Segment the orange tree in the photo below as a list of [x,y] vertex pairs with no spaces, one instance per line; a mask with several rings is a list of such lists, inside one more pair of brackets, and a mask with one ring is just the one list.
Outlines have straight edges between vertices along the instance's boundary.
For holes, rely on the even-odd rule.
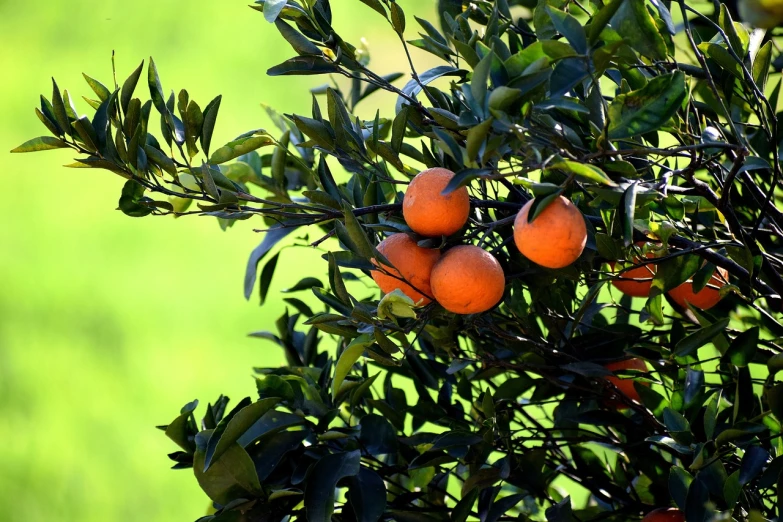
[[[56,85],[35,113],[52,135],[30,140],[14,152],[69,148],[81,154],[72,167],[105,169],[125,179],[118,208],[129,216],[202,214],[217,217],[225,228],[236,220],[263,217],[268,231],[248,262],[244,294],[265,300],[278,260],[275,247],[287,236],[326,250],[322,266],[289,290],[310,298],[289,297],[276,332],[255,333],[284,350],[287,367],[257,369],[257,396],[230,406],[223,396],[197,414],[193,401],[163,430],[180,448],[169,456],[178,468],[190,468],[214,507],[202,521],[526,520],[571,521],[683,520],[780,520],[782,387],[774,378],[783,365],[781,310],[783,278],[779,104],[781,59],[774,33],[732,21],[732,11],[718,3],[659,0],[499,0],[440,0],[437,19],[409,19],[395,0],[353,0],[364,15],[385,18],[400,40],[400,61],[407,73],[379,76],[370,67],[368,53],[334,32],[329,0],[259,0],[254,6],[294,49],[296,56],[268,70],[269,75],[330,75],[332,87],[314,90],[310,115],[269,113],[278,131],[253,130],[218,148],[211,143],[221,97],[201,106],[183,90],[167,97],[152,59],[121,84],[88,79],[94,116],[79,116],[70,96]],[[354,113],[371,95],[395,98],[396,112],[362,120]],[[427,70],[416,69],[408,51],[415,46],[443,62]],[[402,207],[409,181],[426,167],[441,173],[421,182]],[[386,295],[349,282],[382,280]],[[380,242],[393,234],[405,234],[378,249]]]

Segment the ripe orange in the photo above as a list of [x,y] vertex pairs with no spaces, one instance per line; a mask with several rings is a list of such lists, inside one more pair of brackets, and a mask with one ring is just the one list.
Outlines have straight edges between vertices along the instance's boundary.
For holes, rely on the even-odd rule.
[[434,249],[422,248],[405,233],[397,233],[386,238],[378,245],[377,249],[388,261],[392,263],[393,267],[383,266],[389,274],[376,270],[372,270],[372,276],[376,283],[384,293],[388,293],[396,289],[400,290],[415,302],[423,305],[431,302],[432,290],[430,284],[430,278],[433,267],[440,257],[440,250]]
[[524,205],[517,215],[514,225],[514,237],[517,247],[522,254],[536,264],[549,268],[562,268],[571,264],[580,256],[585,246],[587,238],[587,232],[584,218],[576,206],[567,198],[559,196],[540,213],[531,224],[528,220],[528,215],[534,200],[530,201]]
[[725,269],[718,267],[707,286],[700,291],[694,294],[692,280],[687,281],[676,287],[668,292],[669,296],[682,307],[687,308],[686,303],[690,303],[693,307],[703,310],[710,309],[719,302],[721,298],[719,289],[728,283],[728,273]]
[[468,220],[470,209],[469,195],[466,187],[461,187],[446,195],[441,194],[455,174],[451,171],[443,168],[432,168],[420,172],[410,183],[405,194],[403,202],[403,215],[406,222],[411,229],[419,234],[432,237],[453,234],[462,228]]
[[642,522],[685,522],[685,517],[682,512],[675,508],[659,508],[649,513],[643,518]]
[[[641,402],[640,397],[634,386],[634,379],[626,378],[622,379],[614,376],[611,376],[606,379],[613,384],[618,390],[629,398],[637,402]],[[613,372],[619,370],[629,370],[647,371],[647,367],[645,362],[638,358],[632,358],[625,360],[606,364],[605,368]],[[607,406],[623,409],[628,407],[620,401],[616,401],[612,400],[607,402]],[[642,382],[643,385],[649,386],[649,384]]]
[[[656,272],[656,264],[647,264],[622,271],[616,278],[611,281],[613,285],[624,294],[634,297],[649,297],[653,278]],[[655,257],[652,252],[648,252],[646,256],[650,260]],[[638,263],[638,258],[632,260],[634,264]],[[615,263],[609,263],[614,271]],[[642,247],[644,242],[639,242],[637,246]]]
[[505,284],[504,273],[498,261],[490,254],[477,246],[465,245],[454,247],[447,251],[432,269],[431,284],[434,298],[447,310],[459,314],[473,314],[486,311],[494,307],[503,296]]

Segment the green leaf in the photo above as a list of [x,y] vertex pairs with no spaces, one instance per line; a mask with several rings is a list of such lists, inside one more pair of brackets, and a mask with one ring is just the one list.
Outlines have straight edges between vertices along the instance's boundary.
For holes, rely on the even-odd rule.
[[680,107],[687,94],[687,89],[684,73],[677,71],[673,73],[656,77],[641,89],[617,96],[610,105],[608,112],[609,119],[608,134],[609,138],[614,140],[628,138],[657,130],[665,124],[676,112]]
[[733,365],[743,367],[748,365],[753,359],[757,351],[760,331],[759,327],[755,326],[739,334],[732,342],[725,354],[724,358],[729,360]]
[[268,76],[295,75],[311,75],[336,73],[340,72],[340,67],[320,56],[298,56],[288,60],[267,70]]
[[11,150],[11,153],[17,153],[32,152],[46,150],[50,150],[68,147],[67,143],[58,138],[47,136],[42,136],[27,141],[21,145]]
[[611,19],[611,25],[632,48],[644,56],[658,60],[666,60],[667,50],[666,44],[653,18],[647,8],[645,0],[625,0],[618,8]]
[[334,511],[335,499],[335,491],[337,484],[341,479],[358,475],[360,471],[361,453],[359,450],[330,454],[320,459],[311,469],[308,475],[304,498],[307,522],[330,522]]
[[261,417],[273,408],[280,402],[280,398],[264,398],[241,409],[232,416],[224,417],[212,433],[205,448],[203,471],[205,472],[227,452]]
[[278,18],[274,23],[281,34],[285,39],[299,55],[305,56],[312,55],[321,56],[322,54],[321,50],[313,43],[290,25],[281,19]]
[[233,141],[214,151],[210,159],[210,163],[215,164],[221,164],[236,158],[242,155],[267,145],[273,144],[274,140],[269,136],[265,134],[260,136],[250,136],[241,138]]
[[624,246],[627,248],[633,243],[634,221],[635,215],[638,184],[634,182],[630,184],[628,188],[624,192],[623,198],[622,219],[622,225]]
[[269,288],[271,284],[279,256],[279,252],[266,263],[262,269],[259,286],[260,304],[264,305]]
[[612,1],[606,4],[593,16],[587,29],[588,42],[591,46],[597,42],[601,33],[613,17],[625,0],[610,0]]
[[728,326],[730,318],[722,318],[708,326],[701,328],[695,332],[690,334],[678,342],[675,347],[674,354],[679,357],[683,357],[692,354],[701,347],[708,343],[716,336],[724,331]]
[[405,135],[405,131],[407,124],[409,111],[411,110],[410,105],[406,104],[402,108],[393,119],[391,144],[392,150],[399,155]]
[[[410,97],[414,97],[421,92],[422,88],[435,80],[444,76],[461,76],[465,74],[465,71],[456,68],[452,66],[443,65],[428,70],[419,74],[418,81],[415,79],[409,81],[402,89],[403,93]],[[396,107],[396,112],[400,111],[404,103],[409,103],[403,96],[398,96]]]
[[264,17],[269,23],[273,23],[277,20],[279,15],[286,6],[288,0],[265,0],[263,7],[263,13]]
[[739,482],[740,471],[738,469],[728,477],[723,486],[723,493],[724,499],[730,509],[733,509],[737,502],[741,493],[742,487]]
[[141,204],[142,201],[148,202],[152,200],[143,196],[145,189],[141,184],[134,180],[128,180],[123,187],[121,196],[119,202],[119,209],[128,216],[135,217],[142,217],[151,213],[153,209],[151,207]]
[[388,19],[387,14],[380,1],[381,0],[360,0],[361,2],[370,7],[383,16]]
[[560,34],[564,36],[578,54],[582,55],[586,54],[588,48],[585,30],[581,23],[573,16],[565,12],[547,5],[546,9],[555,27]]
[[72,136],[72,132],[71,127],[62,96],[54,78],[52,78],[53,87],[52,102],[51,104],[53,113],[55,120],[59,127]]
[[127,115],[130,102],[134,91],[143,70],[144,62],[143,59],[140,64],[125,81],[122,86],[120,100],[123,113]]
[[347,205],[343,208],[345,219],[345,228],[350,238],[357,250],[356,253],[367,259],[375,258],[374,249],[357,218],[354,216],[352,208]]
[[160,114],[164,115],[169,112],[165,101],[159,76],[153,59],[150,56],[150,60],[148,68],[148,82],[151,98],[154,105]]
[[474,70],[470,83],[471,93],[477,104],[483,109],[485,103],[485,99],[487,91],[487,84],[493,59],[495,55],[493,52],[489,52],[479,63]]
[[397,33],[402,36],[405,30],[406,22],[404,13],[402,9],[396,2],[392,1],[390,6],[392,26]]
[[177,175],[177,169],[176,165],[170,157],[151,145],[147,144],[144,148],[145,151],[149,160],[166,172],[172,175]]
[[673,466],[670,470],[668,484],[670,494],[675,503],[680,509],[684,510],[686,505],[688,491],[690,486],[694,479],[692,475],[682,468],[678,466]]
[[205,155],[209,155],[211,140],[216,122],[218,112],[221,104],[222,96],[218,95],[205,107],[203,114],[203,122],[202,131],[200,137],[200,143]]
[[763,93],[764,93],[768,78],[772,61],[772,54],[773,46],[771,40],[760,48],[754,59],[753,63],[752,72],[753,78],[759,89]]
[[[478,157],[482,146],[492,127],[494,119],[492,117],[471,128],[468,132],[466,143],[467,160],[472,161],[476,160],[480,162],[482,158]],[[449,184],[452,186],[453,178]]]
[[195,421],[193,417],[193,413],[198,405],[198,400],[194,400],[183,407],[180,412],[180,415],[171,422],[165,429],[165,435],[168,437],[186,452],[193,453],[195,448],[190,431],[190,426],[195,432]]
[[610,186],[616,186],[617,184],[609,178],[607,174],[598,167],[593,165],[569,160],[564,160],[550,165],[546,168],[549,170],[560,170],[572,174],[585,180]]
[[272,227],[268,231],[264,233],[264,239],[253,251],[248,260],[244,282],[244,291],[246,299],[249,299],[253,292],[257,276],[258,264],[275,245],[289,234],[295,230],[296,226],[285,226],[281,224]]
[[662,292],[667,292],[678,286],[687,280],[697,272],[702,261],[699,257],[692,255],[681,255],[661,261],[657,265],[657,271],[652,284]]
[[558,189],[544,197],[536,197],[532,206],[529,212],[528,222],[531,223],[553,202],[563,193],[563,189],[558,186]]
[[717,416],[720,399],[720,394],[714,394],[706,406],[704,416],[704,430],[707,440],[712,440],[717,422]]
[[375,342],[374,337],[367,334],[363,334],[351,342],[342,353],[336,364],[334,377],[332,383],[332,399],[336,397],[341,385],[355,363],[366,349]]
[[[201,449],[196,452],[193,465],[194,473],[201,488],[214,502],[223,505],[240,498],[248,499],[264,495],[252,460],[246,451],[239,444],[235,443],[228,448],[219,461],[213,464],[208,471],[204,473],[204,453]],[[205,434],[210,432],[201,432]]]
[[85,80],[101,101],[107,100],[111,93],[111,92],[107,87],[97,80],[84,73],[82,73]]
[[377,522],[383,515],[386,509],[387,504],[386,495],[386,487],[384,482],[379,475],[370,469],[361,466],[359,473],[350,479],[349,490],[347,497],[357,522]]

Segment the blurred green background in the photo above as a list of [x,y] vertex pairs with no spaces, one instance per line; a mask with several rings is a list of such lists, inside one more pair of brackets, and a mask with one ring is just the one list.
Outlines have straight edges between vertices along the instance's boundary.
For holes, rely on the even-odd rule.
[[[198,397],[204,405],[224,392],[235,401],[254,392],[251,367],[282,364],[282,354],[272,344],[245,336],[251,331],[269,329],[282,310],[275,293],[310,274],[318,253],[289,248],[281,256],[269,303],[260,309],[255,298],[248,303],[241,296],[246,257],[262,237],[251,229],[264,227],[260,220],[248,220],[223,233],[213,218],[128,218],[115,209],[123,180],[107,171],[62,168],[74,158],[68,150],[15,155],[4,152],[46,131],[34,115],[39,93],[51,94],[51,76],[72,93],[80,112],[92,114],[80,95],[93,95],[80,75],[83,71],[111,85],[111,50],[115,50],[120,83],[142,59],[154,56],[166,92],[186,87],[203,108],[217,93],[224,96],[213,144],[220,144],[249,129],[271,126],[260,107],[261,101],[288,113],[310,111],[310,88],[324,81],[318,77],[267,78],[265,69],[294,55],[273,27],[242,1],[195,0],[183,3],[148,0],[61,0],[43,5],[0,0],[0,143],[0,159],[3,201],[0,205],[0,514],[0,519],[11,521],[190,521],[204,514],[208,503],[189,471],[171,471],[166,454],[177,449],[153,426],[170,422],[184,403]],[[394,33],[379,16],[357,0],[332,0],[336,28],[350,42],[366,35],[377,72],[404,71],[404,59]],[[411,39],[416,35],[412,15],[434,15],[433,0],[403,0]],[[373,115],[377,102],[390,109],[394,99],[381,94],[364,104]],[[147,99],[146,86],[141,81],[136,93]]]

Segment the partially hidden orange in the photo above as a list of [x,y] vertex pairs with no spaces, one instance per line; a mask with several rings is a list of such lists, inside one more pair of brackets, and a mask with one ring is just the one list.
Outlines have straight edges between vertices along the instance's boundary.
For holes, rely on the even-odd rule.
[[461,187],[447,194],[442,193],[454,176],[454,172],[443,168],[431,168],[421,172],[410,182],[404,196],[403,205],[403,216],[407,224],[415,232],[427,237],[447,236],[453,234],[461,229],[467,221],[470,213],[470,202],[467,187]]
[[675,508],[660,508],[651,512],[643,518],[642,522],[685,522],[685,516],[681,511]]
[[[625,378],[623,379],[615,376],[611,376],[606,379],[613,384],[619,391],[629,398],[640,403],[640,397],[634,385],[634,379]],[[636,358],[631,358],[621,361],[613,362],[605,365],[606,369],[612,372],[620,370],[629,370],[647,371],[646,363],[642,359]],[[608,405],[622,410],[628,407],[620,401],[609,401]],[[643,382],[642,385],[649,386],[649,384]]]
[[[642,264],[633,268],[622,270],[612,281],[613,285],[624,294],[634,297],[649,297],[652,283],[652,279],[655,275],[657,268],[655,264]],[[646,258],[652,259],[656,256],[651,252],[647,252]],[[633,264],[639,264],[639,258],[632,259]],[[640,247],[644,246],[643,241],[635,244]],[[609,263],[614,271],[615,263]]]
[[459,314],[472,314],[484,312],[494,307],[504,297],[505,279],[502,268],[496,258],[481,248],[471,245],[463,245],[450,248],[435,265],[432,271],[431,284],[434,298],[448,311]]
[[566,267],[578,259],[586,245],[587,231],[584,218],[576,206],[568,199],[562,196],[558,196],[530,223],[529,218],[529,213],[535,200],[528,201],[519,212],[514,223],[514,239],[517,247],[524,256],[536,264],[553,269]]
[[440,257],[440,250],[420,247],[414,240],[404,233],[397,233],[386,238],[378,245],[377,249],[394,267],[384,266],[386,273],[376,269],[371,272],[373,279],[384,293],[389,293],[397,288],[415,302],[423,305],[431,302],[432,292],[430,281],[431,274],[433,267]]
[[686,303],[690,303],[694,307],[703,310],[707,310],[715,306],[721,299],[720,292],[720,288],[727,284],[728,280],[728,271],[718,266],[707,286],[698,292],[694,292],[692,279],[676,287],[668,292],[669,296],[677,303],[684,308],[687,308]]

